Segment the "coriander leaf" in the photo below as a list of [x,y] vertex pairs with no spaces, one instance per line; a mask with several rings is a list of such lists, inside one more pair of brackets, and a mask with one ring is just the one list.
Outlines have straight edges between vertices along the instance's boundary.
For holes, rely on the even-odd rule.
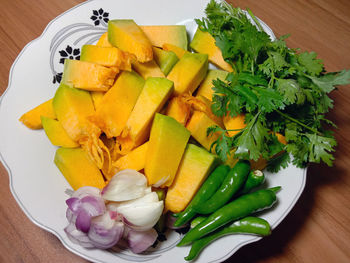
[[207,129],[207,136],[211,136],[216,133],[220,135],[218,139],[212,143],[210,150],[211,152],[213,148],[214,149],[216,154],[220,157],[221,160],[226,161],[228,156],[229,154],[230,156],[230,149],[232,148],[233,142],[233,138],[235,137],[228,137],[225,130],[217,126],[212,126]]
[[240,33],[243,35],[241,48],[242,52],[243,53],[247,54],[250,58],[252,60],[255,62],[257,60],[259,53],[264,47],[266,45],[271,42],[269,35],[266,32],[262,31],[258,31],[258,30],[255,26],[250,23],[246,24],[245,25],[244,31]]
[[324,92],[328,93],[335,89],[333,88],[338,85],[345,85],[350,84],[350,70],[342,70],[341,72],[337,73],[329,73],[324,75],[320,77],[316,77],[310,76],[310,78],[313,82],[315,84]]
[[320,74],[323,70],[323,67],[322,60],[318,59],[316,59],[317,55],[315,52],[304,52],[299,54],[298,53],[297,59],[300,64],[306,69],[306,72],[313,76]]
[[274,156],[278,154],[282,151],[284,150],[285,145],[280,142],[275,134],[270,133],[269,136],[269,138],[267,146],[269,150],[268,153],[269,154],[268,159],[269,159]]
[[281,168],[287,168],[290,162],[290,156],[287,152],[283,152],[272,158],[268,160],[267,167],[267,171],[275,173],[281,170]]
[[232,73],[227,74],[226,79],[226,81],[231,82],[231,84],[235,85],[238,81],[239,75],[235,73],[230,72]]
[[333,107],[333,100],[326,95],[328,94],[322,94],[317,101],[316,106],[318,112],[321,113],[327,113],[331,107],[332,109]]
[[312,90],[308,89],[303,89],[303,93],[305,94],[306,98],[307,101],[312,104],[315,104],[315,98]]
[[277,89],[280,94],[284,96],[284,98],[288,104],[292,104],[295,103],[299,105],[304,103],[305,99],[305,95],[302,90],[297,81],[293,79],[277,79],[276,83]]
[[285,40],[286,39],[291,35],[287,34],[286,35],[282,35],[280,38],[273,41],[268,45],[272,48],[272,49],[277,51],[281,53],[281,54],[286,52],[288,49]]
[[214,126],[212,126],[208,127],[206,133],[207,137],[208,137],[217,132],[225,132],[225,130],[220,127],[216,125]]
[[229,99],[227,96],[214,94],[213,97],[213,102],[211,105],[211,109],[214,115],[221,117],[226,115],[227,109],[226,110],[228,102],[229,104]]
[[303,168],[305,167],[309,160],[309,154],[308,143],[309,141],[304,137],[306,136],[301,136],[298,141],[294,142],[289,142],[286,146],[286,151],[292,155],[293,157],[292,163],[298,167]]
[[[240,72],[242,73],[236,74],[237,78],[237,81],[242,84],[248,84],[254,86],[267,86],[268,84],[268,83],[264,77],[257,75],[253,75],[250,73],[244,72]],[[229,78],[233,80],[233,78],[231,77]]]
[[274,132],[285,133],[286,121],[283,117],[279,115],[274,112],[273,112],[270,114],[266,115],[267,118],[265,122],[266,122],[267,126],[268,129]]
[[335,138],[333,137],[328,137],[320,136],[316,134],[306,134],[306,136],[309,140],[310,141],[309,146],[309,160],[312,162],[320,163],[321,160],[327,164],[328,166],[332,166],[332,161],[333,163],[334,157],[329,153],[334,151],[333,147],[337,145]]
[[300,127],[295,123],[289,123],[286,125],[285,134],[285,135],[287,142],[292,141],[296,141],[298,140],[300,135],[299,136]]
[[281,71],[283,68],[288,66],[288,64],[285,60],[284,56],[278,52],[274,51],[269,51],[268,53],[267,51],[268,57],[263,63],[259,65],[260,70],[266,74],[266,75],[270,75],[271,73],[275,73]]
[[273,71],[277,72],[283,69],[283,67],[287,67],[288,65],[288,64],[285,60],[283,55],[278,52],[272,51],[271,51],[267,53],[272,59],[274,66],[275,70]]
[[213,89],[214,93],[213,98],[213,102],[211,108],[214,114],[218,116],[225,116],[227,112],[229,112],[231,116],[235,116],[239,114],[241,112],[244,99],[238,96],[237,96],[236,92],[238,92],[233,88],[232,88],[230,84],[226,83],[219,79],[215,80],[213,80],[213,85],[214,85]]
[[248,87],[246,86],[238,85],[234,87],[236,88],[235,89],[239,95],[243,98],[246,105],[245,106],[248,111],[253,111],[255,110],[257,106],[258,98],[256,94]]
[[263,63],[259,65],[259,68],[265,75],[270,76],[274,71],[274,66],[272,58],[270,58],[270,57],[266,59]]
[[223,57],[226,61],[228,60],[233,62],[237,57],[239,54],[239,48],[240,48],[239,44],[240,42],[236,40],[236,42],[233,46],[231,43],[232,40],[228,39],[228,36],[224,33],[223,33],[216,37],[215,38],[215,42],[216,46],[220,48]]
[[243,130],[243,132],[237,137],[237,141],[235,143],[236,149],[235,156],[241,159],[247,159],[258,160],[262,154],[266,151],[266,140],[268,137],[268,131],[261,122],[258,117],[260,113],[258,113],[247,125]]
[[285,104],[284,106],[283,98],[278,92],[273,89],[269,88],[261,87],[254,87],[254,91],[255,90],[258,92],[259,96],[257,104],[259,107],[261,112],[265,112],[269,113],[277,109],[284,109]]

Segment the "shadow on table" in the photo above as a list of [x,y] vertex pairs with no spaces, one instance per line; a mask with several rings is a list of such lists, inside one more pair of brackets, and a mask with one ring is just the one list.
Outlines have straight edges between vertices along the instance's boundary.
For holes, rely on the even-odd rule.
[[315,207],[315,194],[322,185],[333,185],[340,181],[342,176],[347,174],[338,167],[334,167],[330,168],[325,165],[311,165],[308,169],[306,184],[304,191],[295,206],[287,216],[276,229],[274,229],[271,236],[266,237],[259,241],[245,246],[237,251],[234,255],[224,262],[238,262],[243,263],[266,261],[278,258],[279,256],[283,254],[289,243],[293,241],[294,238],[303,231],[303,227],[312,211]]

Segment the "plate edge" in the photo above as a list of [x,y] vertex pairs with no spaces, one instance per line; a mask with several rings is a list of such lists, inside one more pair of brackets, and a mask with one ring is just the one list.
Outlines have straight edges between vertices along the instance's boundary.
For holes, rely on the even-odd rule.
[[[67,250],[87,260],[92,260],[99,263],[103,263],[105,262],[100,260],[90,256],[87,256],[79,251],[70,246],[66,242],[64,238],[56,231],[33,218],[31,214],[26,209],[17,195],[13,187],[13,182],[12,173],[10,168],[7,164],[2,154],[0,148],[0,161],[5,168],[9,176],[9,184],[11,193],[19,206],[27,217],[37,226],[44,230],[49,232],[57,237]],[[58,19],[62,16],[71,11],[77,8],[95,0],[88,0],[76,5],[60,14],[51,20],[40,35],[26,44],[17,56],[12,65],[9,72],[9,81],[7,87],[0,97],[0,109],[1,111],[2,102],[8,91],[11,87],[13,70],[17,62],[22,55],[30,45],[39,40],[43,37],[50,26]],[[295,205],[303,191],[305,187],[306,182],[307,168],[303,169],[303,179],[302,184],[297,194],[288,208],[277,221],[271,226],[275,228],[281,223]],[[227,259],[233,255],[237,251],[242,247],[251,243],[259,241],[263,237],[258,237],[247,241],[240,244],[236,247],[232,249],[229,253],[222,257],[213,261],[207,263],[214,263],[221,262]],[[276,38],[274,34],[272,29],[263,21],[258,18],[259,22],[268,28],[274,38]]]

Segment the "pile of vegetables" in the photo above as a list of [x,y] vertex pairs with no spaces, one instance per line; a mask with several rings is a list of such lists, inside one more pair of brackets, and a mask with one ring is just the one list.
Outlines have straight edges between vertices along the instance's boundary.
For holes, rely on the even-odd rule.
[[[224,2],[217,3],[213,0],[206,7],[206,17],[196,20],[198,28],[190,44],[193,52],[188,51],[186,28],[182,26],[139,26],[132,20],[109,20],[108,30],[95,45],[83,45],[80,60],[66,59],[61,83],[53,98],[22,115],[20,119],[30,129],[43,128],[52,144],[59,147],[56,151],[54,162],[75,192],[67,201],[67,237],[86,248],[107,248],[126,243],[133,253],[141,253],[154,244],[164,225],[174,229],[192,226],[177,246],[193,245],[186,261],[196,258],[202,249],[214,240],[228,234],[241,233],[265,236],[270,234],[271,228],[266,220],[252,216],[255,212],[270,208],[275,204],[280,187],[261,189],[265,176],[261,170],[279,171],[291,162],[301,168],[310,162],[332,164],[335,141],[331,131],[325,129],[324,124],[336,126],[324,116],[334,104],[328,95],[336,86],[350,83],[350,71],[326,73],[323,65],[313,52],[300,52],[287,47],[283,37],[277,40],[271,40],[252,13],[243,11]],[[208,70],[209,62],[221,70]]]
[[125,240],[133,253],[141,253],[152,245],[156,240],[158,235],[156,231],[153,227],[158,221],[163,210],[163,201],[159,201],[157,193],[151,191],[151,188],[147,186],[147,181],[143,174],[133,170],[126,169],[115,175],[109,183],[102,191],[95,187],[87,186],[79,188],[66,202],[68,207],[66,215],[69,225],[64,229],[71,241],[87,248],[97,248],[106,249],[112,247],[122,240]]
[[265,236],[270,234],[271,229],[269,223],[263,219],[249,216],[254,213],[272,207],[277,200],[276,194],[281,188],[277,187],[252,191],[263,183],[265,178],[263,173],[259,170],[251,171],[249,162],[243,160],[239,160],[232,169],[226,165],[220,165],[214,170],[203,184],[185,210],[173,216],[177,219],[174,223],[174,227],[180,227],[185,225],[191,220],[191,229],[177,245],[182,246],[192,243],[192,246],[189,255],[184,259],[189,260],[196,258],[202,249],[212,241],[227,234],[239,233],[259,235]]
[[[209,33],[215,38],[216,44],[222,52],[223,57],[234,69],[234,73],[230,73],[226,78],[227,82],[218,79],[213,82],[215,94],[213,98],[212,112],[219,116],[227,115],[236,116],[241,114],[245,116],[245,127],[232,137],[227,136],[227,131],[213,126],[208,132],[221,132],[221,136],[215,143],[215,151],[224,161],[232,149],[236,150],[234,154],[237,158],[257,160],[261,157],[269,160],[268,169],[275,172],[286,167],[293,157],[292,163],[300,167],[304,167],[310,162],[318,163],[323,162],[331,166],[334,159],[332,153],[336,145],[336,141],[331,131],[326,129],[325,125],[337,126],[324,116],[333,106],[333,101],[328,95],[339,85],[345,85],[350,83],[350,70],[345,70],[338,72],[325,72],[324,66],[315,52],[301,52],[297,50],[288,48],[284,40],[289,36],[283,36],[279,39],[272,41],[268,35],[264,32],[259,22],[249,10],[250,19],[246,12],[238,8],[234,8],[224,1],[219,3],[212,0],[206,8],[206,17],[196,21],[201,30]],[[285,135],[287,145],[282,145],[275,137],[276,132]],[[282,149],[284,153],[276,156]],[[254,26],[250,18],[254,21]]]

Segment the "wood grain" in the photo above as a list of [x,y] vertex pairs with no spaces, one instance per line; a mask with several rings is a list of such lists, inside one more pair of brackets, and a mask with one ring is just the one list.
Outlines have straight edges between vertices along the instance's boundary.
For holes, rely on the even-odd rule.
[[[330,168],[322,165],[311,165],[308,171],[306,188],[296,205],[283,222],[274,230],[272,235],[258,242],[244,247],[226,262],[350,262],[350,204],[350,172],[348,168],[350,164],[350,131],[349,127],[350,97],[349,86],[340,88],[332,94],[336,107],[328,116],[340,126],[336,133],[336,137],[339,143],[335,154],[336,160],[334,167]],[[327,70],[336,71],[346,68],[350,70],[350,0],[234,0],[234,5],[244,8],[249,7],[253,13],[267,23],[278,37],[289,32],[291,35],[287,42],[290,47],[316,51],[324,62]],[[9,179],[6,171],[0,164],[0,235],[0,262],[86,262],[85,260],[67,251],[56,237],[33,224],[24,214],[9,191]],[[0,22],[0,94],[4,92],[7,86],[9,70],[14,60],[22,48],[30,41],[40,35],[47,24],[59,14],[81,2],[77,0],[26,1],[16,0],[0,0],[1,11]]]

